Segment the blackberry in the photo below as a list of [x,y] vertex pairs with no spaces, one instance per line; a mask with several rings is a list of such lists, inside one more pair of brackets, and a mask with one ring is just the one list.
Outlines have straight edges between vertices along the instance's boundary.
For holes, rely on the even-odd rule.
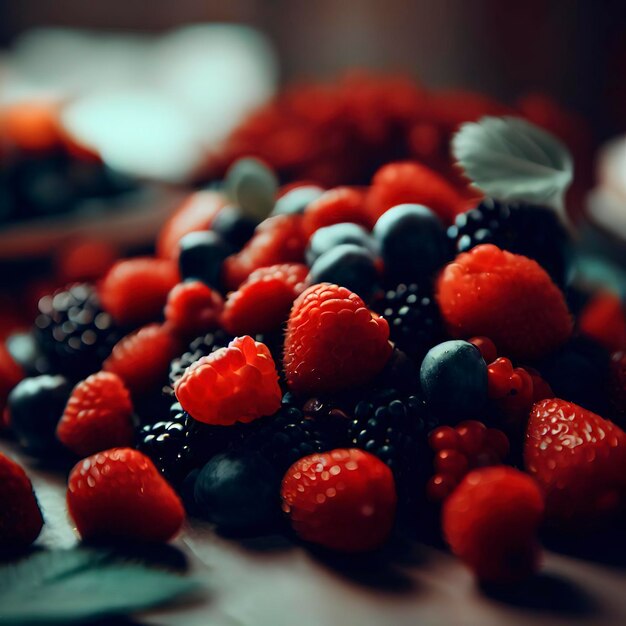
[[532,258],[543,266],[557,284],[564,285],[568,271],[569,251],[569,238],[554,211],[549,208],[521,203],[501,202],[487,197],[475,208],[460,214],[456,217],[455,224],[448,228],[448,237],[452,240],[457,252],[464,252],[479,244],[490,243],[514,253]]
[[390,338],[398,348],[414,359],[420,360],[429,349],[443,339],[443,327],[438,307],[431,292],[414,283],[408,284],[400,283],[393,289],[388,290],[374,305],[374,310],[387,320],[390,330]]
[[94,287],[88,284],[76,284],[42,298],[39,302],[39,313],[35,322],[36,335],[43,352],[50,362],[53,371],[61,373],[74,380],[81,379],[100,369],[102,363],[109,355],[114,345],[121,337],[123,333],[115,324],[110,315],[101,308],[98,296]]

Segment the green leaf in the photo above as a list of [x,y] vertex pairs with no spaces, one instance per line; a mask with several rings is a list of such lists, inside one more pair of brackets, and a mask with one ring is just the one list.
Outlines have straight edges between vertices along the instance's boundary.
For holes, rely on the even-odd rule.
[[475,186],[487,195],[502,200],[516,200],[553,207],[559,214],[562,220],[567,223],[563,202],[564,195],[573,178],[573,164],[571,156],[566,147],[550,133],[522,119],[511,117],[484,117],[479,122],[463,124],[453,139],[452,145],[453,153],[458,163]]
[[235,162],[229,169],[225,178],[226,189],[231,199],[241,210],[246,215],[261,221],[269,215],[274,206],[278,183],[275,173],[260,160],[253,158],[242,158]]
[[166,571],[150,568],[138,563],[121,560],[109,552],[80,548],[38,552],[16,563],[0,567],[0,623],[4,626],[59,624],[69,624],[86,620],[133,613],[166,603],[197,588],[197,582]]

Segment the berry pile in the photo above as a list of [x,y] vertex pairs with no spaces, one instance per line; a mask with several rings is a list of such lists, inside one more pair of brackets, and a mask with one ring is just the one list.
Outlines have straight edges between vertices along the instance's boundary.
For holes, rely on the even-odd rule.
[[[377,550],[393,532],[420,532],[421,519],[435,519],[451,550],[485,582],[514,582],[537,571],[540,553],[537,537],[542,526],[593,525],[614,518],[626,508],[626,433],[616,424],[624,422],[626,324],[620,299],[603,291],[591,296],[573,315],[561,287],[570,288],[566,254],[572,243],[553,209],[522,200],[475,199],[456,179],[416,162],[389,162],[376,170],[368,185],[325,189],[303,182],[279,188],[276,174],[256,159],[243,159],[227,171],[223,187],[194,193],[166,222],[157,240],[155,256],[119,260],[94,284],[73,285],[41,300],[35,340],[49,362],[46,374],[22,379],[33,370],[9,348],[1,352],[2,396],[11,430],[31,455],[78,460],[69,477],[68,508],[83,538],[114,537],[166,541],[181,527],[184,508],[228,533],[249,535],[280,529],[282,520],[300,540],[343,552]],[[0,511],[0,546],[16,537],[15,515],[28,518],[23,544],[37,536],[38,509],[22,476],[8,497],[10,515]],[[383,123],[392,125],[407,112],[389,109]],[[447,108],[451,127],[465,119]],[[427,129],[417,126],[414,141],[423,141]]]

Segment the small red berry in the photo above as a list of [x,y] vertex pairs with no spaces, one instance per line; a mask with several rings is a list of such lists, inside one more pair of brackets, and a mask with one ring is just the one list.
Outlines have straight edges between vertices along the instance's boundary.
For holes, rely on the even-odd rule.
[[486,363],[491,363],[497,359],[497,349],[494,343],[487,337],[479,336],[468,339],[468,341],[477,347],[481,353]]
[[358,189],[350,187],[338,187],[324,192],[318,199],[309,204],[304,213],[303,224],[303,230],[308,239],[317,229],[339,223],[349,222],[357,224],[371,231],[374,221],[366,209],[365,203],[366,197],[364,192]]
[[164,311],[166,320],[171,326],[174,332],[193,338],[218,327],[224,304],[221,295],[200,281],[190,281],[177,284],[169,293]]
[[4,341],[0,341],[0,413],[4,410],[5,404],[9,394],[14,387],[24,378],[24,373],[21,367],[18,365],[9,352]]
[[579,316],[578,321],[579,330],[583,334],[593,338],[610,352],[626,349],[626,310],[618,295],[608,292],[599,292],[585,306]]

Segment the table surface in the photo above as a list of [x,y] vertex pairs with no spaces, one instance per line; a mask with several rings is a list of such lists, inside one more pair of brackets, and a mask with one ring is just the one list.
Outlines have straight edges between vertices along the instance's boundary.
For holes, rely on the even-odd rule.
[[[240,541],[220,537],[208,526],[194,520],[189,522],[174,543],[177,555],[186,558],[190,573],[206,583],[206,591],[192,602],[141,615],[132,624],[195,626],[407,626],[434,624],[496,626],[617,625],[626,623],[626,541],[623,530],[618,544],[610,537],[602,550],[591,550],[594,561],[547,551],[541,575],[511,591],[485,591],[476,586],[470,574],[453,557],[441,550],[417,544],[397,544],[390,547],[385,555],[365,558],[338,558],[331,561],[277,536]],[[0,450],[25,465],[32,480],[47,523],[37,543],[48,547],[72,547],[78,540],[66,513],[64,477],[60,474],[35,468],[10,442],[0,441]],[[579,545],[586,546],[586,538],[580,538]]]

